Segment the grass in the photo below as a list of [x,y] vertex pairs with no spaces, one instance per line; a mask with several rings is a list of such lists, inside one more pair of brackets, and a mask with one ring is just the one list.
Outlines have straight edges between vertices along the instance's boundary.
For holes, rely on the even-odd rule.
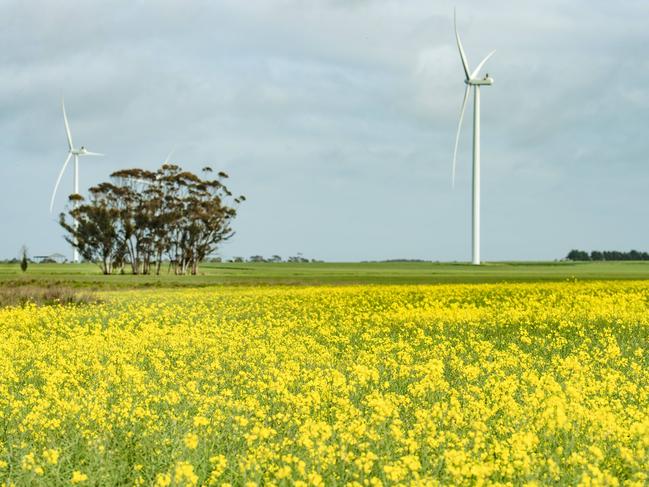
[[478,267],[462,263],[435,263],[391,262],[387,263],[312,263],[304,264],[282,263],[217,263],[202,264],[198,276],[177,276],[166,273],[160,276],[147,276],[119,275],[103,276],[94,264],[32,264],[26,273],[22,273],[17,264],[0,264],[0,287],[39,286],[64,286],[76,288],[109,289],[125,289],[143,287],[199,287],[215,285],[320,285],[357,284],[410,284],[519,282],[585,280],[641,280],[649,278],[649,262],[505,262],[487,263]]

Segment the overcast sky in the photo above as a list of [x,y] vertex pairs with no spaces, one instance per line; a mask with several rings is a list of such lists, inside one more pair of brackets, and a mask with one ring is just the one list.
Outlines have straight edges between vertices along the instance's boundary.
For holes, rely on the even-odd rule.
[[[0,217],[3,223],[0,257],[14,257],[25,243],[32,254],[69,253],[54,215],[47,211],[52,190],[67,150],[60,103],[64,95],[75,144],[106,153],[106,157],[81,159],[81,192],[118,169],[134,166],[155,169],[174,146],[173,161],[194,172],[207,163],[230,174],[230,189],[248,196],[234,224],[237,235],[220,249],[221,256],[297,255],[335,261],[400,258],[463,260],[470,259],[471,109],[469,105],[460,146],[456,187],[451,189],[451,162],[455,131],[465,84],[453,34],[453,7],[457,5],[458,23],[470,64],[474,66],[489,50],[498,49],[486,68],[496,83],[482,90],[482,253],[485,260],[556,259],[572,248],[649,250],[649,55],[649,2],[642,0],[615,2],[599,0],[501,1],[360,0],[50,1],[0,0]],[[64,177],[54,214],[62,210],[73,183],[71,170]]]

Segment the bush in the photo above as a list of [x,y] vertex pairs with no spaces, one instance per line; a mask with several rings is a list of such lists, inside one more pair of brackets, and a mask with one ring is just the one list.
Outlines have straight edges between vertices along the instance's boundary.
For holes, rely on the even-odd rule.
[[27,249],[24,245],[21,249],[21,258],[20,267],[22,271],[23,272],[27,272],[26,271],[28,267],[28,262]]

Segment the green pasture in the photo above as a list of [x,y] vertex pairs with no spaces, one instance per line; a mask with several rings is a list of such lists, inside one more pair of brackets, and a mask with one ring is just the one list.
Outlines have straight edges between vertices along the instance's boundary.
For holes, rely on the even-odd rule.
[[129,274],[104,276],[95,264],[31,264],[26,272],[22,273],[18,264],[0,264],[0,286],[37,285],[65,285],[75,287],[105,289],[118,288],[235,285],[399,284],[466,283],[582,280],[649,279],[649,262],[638,262],[502,262],[488,263],[478,266],[460,263],[433,263],[405,262],[371,263],[205,263],[200,268],[200,274],[195,276],[175,276],[164,271],[160,276],[151,275],[135,276]]

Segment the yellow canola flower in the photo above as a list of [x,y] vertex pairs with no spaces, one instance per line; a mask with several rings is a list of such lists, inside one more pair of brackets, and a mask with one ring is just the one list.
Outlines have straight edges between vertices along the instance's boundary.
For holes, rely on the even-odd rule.
[[48,463],[52,465],[56,465],[58,463],[59,457],[59,452],[55,449],[45,449],[43,452],[43,457],[46,461]]
[[22,457],[22,459],[21,466],[23,470],[30,471],[34,469],[36,465],[34,455],[33,453],[29,453]]
[[158,473],[156,477],[155,483],[155,487],[167,487],[171,485],[172,481],[172,477],[170,474],[166,473]]
[[277,470],[276,474],[275,474],[277,479],[283,479],[287,478],[291,476],[292,470],[290,466],[286,465]]
[[211,471],[208,480],[208,484],[215,485],[218,479],[222,476],[226,469],[227,465],[227,460],[224,455],[218,454],[220,455],[215,455],[209,458],[209,462],[211,465]]
[[75,484],[83,482],[87,480],[88,480],[88,476],[85,474],[79,471],[76,470],[72,472],[71,483]]
[[181,461],[176,464],[174,472],[174,479],[176,484],[179,485],[193,486],[197,485],[198,481],[198,476],[195,474],[193,465],[190,463],[185,461]]
[[89,481],[97,485],[271,485],[579,485],[646,485],[649,447],[649,281],[588,282],[414,286],[229,287],[104,293],[104,303],[85,306],[28,306],[0,309],[0,421],[4,426],[0,449],[0,478],[9,485],[59,485]]
[[199,440],[197,435],[191,432],[186,434],[183,440],[185,445],[188,449],[192,449],[192,450],[197,448]]
[[202,416],[197,416],[195,417],[194,418],[193,423],[195,427],[205,426],[209,424],[209,420],[206,417]]

